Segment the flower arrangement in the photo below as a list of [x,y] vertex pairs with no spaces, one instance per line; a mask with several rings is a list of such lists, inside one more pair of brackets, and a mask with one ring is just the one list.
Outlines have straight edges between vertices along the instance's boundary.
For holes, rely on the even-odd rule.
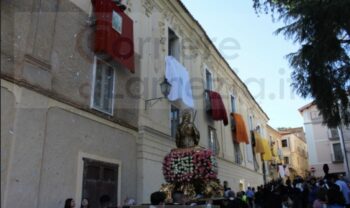
[[196,181],[201,181],[206,182],[217,179],[217,163],[215,158],[211,150],[190,148],[191,149],[175,149],[170,152],[165,158],[163,164],[163,174],[167,183],[181,183],[185,182],[190,183]]

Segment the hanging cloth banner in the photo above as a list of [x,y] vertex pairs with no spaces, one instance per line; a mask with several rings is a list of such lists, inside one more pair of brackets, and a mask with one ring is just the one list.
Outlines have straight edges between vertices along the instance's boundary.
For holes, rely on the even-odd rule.
[[262,139],[260,134],[258,132],[254,131],[255,143],[255,152],[258,153],[264,153],[264,148],[262,143]]
[[210,103],[210,108],[206,111],[209,113],[213,120],[218,121],[218,120],[222,120],[225,126],[228,125],[228,119],[226,110],[224,105],[220,94],[216,92],[208,90],[206,90],[206,92],[208,95],[208,96]]
[[94,13],[96,18],[96,23],[94,43],[94,53],[102,53],[109,56],[116,61],[125,67],[133,73],[135,72],[134,65],[134,51],[133,28],[133,20],[128,17],[112,0],[92,0],[93,8]]
[[284,178],[285,176],[285,171],[283,165],[279,165],[278,167],[278,171],[281,178]]
[[232,131],[233,139],[238,143],[244,143],[249,144],[249,140],[245,123],[241,115],[236,113],[231,113],[230,115],[232,119],[233,119],[235,123],[235,127]]
[[268,141],[266,139],[262,139],[263,149],[264,149],[263,152],[264,150],[262,157],[264,161],[270,161],[272,160],[272,156],[271,149],[270,149]]
[[290,176],[290,173],[288,165],[287,164],[285,168],[284,171],[285,169],[285,174],[286,176]]
[[166,65],[165,70],[165,76],[168,81],[171,85],[171,90],[167,98],[171,101],[175,101],[180,99],[185,105],[193,109],[194,107],[194,103],[192,93],[192,89],[190,81],[189,74],[186,68],[173,57],[168,55],[165,59]]

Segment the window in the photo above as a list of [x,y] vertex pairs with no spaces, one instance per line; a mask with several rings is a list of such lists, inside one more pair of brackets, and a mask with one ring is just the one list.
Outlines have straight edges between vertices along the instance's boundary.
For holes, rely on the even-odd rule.
[[[205,90],[213,91],[211,90],[213,90],[213,81],[212,74],[206,67],[205,72]],[[205,94],[206,110],[211,110],[211,103],[209,98],[209,94],[207,91]]]
[[169,56],[173,56],[175,58],[179,61],[180,61],[180,42],[178,36],[176,35],[174,31],[169,28],[168,31],[168,54]]
[[212,90],[213,88],[213,83],[212,74],[207,68],[205,71],[206,75],[205,73],[206,79],[206,89],[208,90]]
[[329,130],[329,134],[330,132],[329,139],[335,140],[339,140],[339,138],[338,129],[336,128],[332,128],[330,129]]
[[235,101],[236,103],[235,98],[232,94],[230,97],[231,108],[231,112],[234,112],[232,113],[236,112],[236,105]]
[[282,142],[282,147],[288,147],[288,139],[283,139]]
[[289,157],[284,157],[284,164],[289,164]]
[[342,152],[341,145],[340,143],[333,143],[332,146],[333,150],[333,154],[332,158],[333,162],[342,162],[343,160],[343,156]]
[[243,159],[242,154],[239,143],[235,142],[234,143],[235,159],[235,163],[240,164],[242,164]]
[[82,198],[89,198],[89,207],[100,207],[100,199],[106,195],[110,200],[111,206],[117,206],[118,202],[118,170],[119,166],[116,164],[112,164],[98,161],[90,159],[84,158],[83,181],[83,187]]
[[[249,144],[246,145],[247,160],[250,162],[253,162],[254,157],[253,153],[252,140],[251,134],[249,134]],[[249,130],[253,130],[253,116],[249,115],[248,120]]]
[[321,119],[321,117],[318,111],[311,111],[310,114],[312,120]]
[[177,128],[180,122],[180,112],[178,108],[172,105],[171,106],[170,118],[171,122],[171,136],[174,137],[175,137]]
[[248,119],[249,130],[254,130],[253,127],[253,117],[250,115]]
[[219,152],[219,148],[217,139],[216,130],[213,128],[209,126],[208,129],[208,135],[209,145],[209,149],[211,149],[214,155],[217,155]]
[[92,102],[92,107],[95,109],[111,115],[113,114],[113,109],[114,101],[113,103],[114,85],[114,77],[115,77],[113,68],[109,65],[96,57],[95,56],[94,63],[93,85]]
[[122,32],[122,18],[117,12],[113,11],[112,16],[112,27],[113,29],[121,34]]

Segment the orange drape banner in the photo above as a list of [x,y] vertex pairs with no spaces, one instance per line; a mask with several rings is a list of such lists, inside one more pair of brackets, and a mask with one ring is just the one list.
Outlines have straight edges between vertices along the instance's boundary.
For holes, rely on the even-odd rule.
[[243,119],[241,115],[236,113],[231,113],[231,119],[232,117],[234,124],[234,128],[231,130],[234,132],[232,132],[234,136],[234,140],[239,143],[244,143],[249,144],[249,141],[246,127]]
[[254,131],[255,143],[256,144],[255,147],[255,152],[258,153],[264,153],[264,148],[262,143],[262,139],[260,134]]

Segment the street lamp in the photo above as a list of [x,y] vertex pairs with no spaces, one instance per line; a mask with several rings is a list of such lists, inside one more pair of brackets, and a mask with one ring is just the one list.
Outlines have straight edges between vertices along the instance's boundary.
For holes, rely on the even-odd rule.
[[164,78],[163,82],[160,84],[161,91],[165,98],[166,97],[170,94],[171,89],[171,85],[165,77]]
[[168,98],[167,97],[169,94],[171,90],[171,85],[165,77],[164,78],[164,79],[162,83],[160,83],[160,88],[163,95],[163,97],[154,98],[146,100],[145,101],[145,109],[146,109],[150,106],[152,106],[160,100],[164,98]]

